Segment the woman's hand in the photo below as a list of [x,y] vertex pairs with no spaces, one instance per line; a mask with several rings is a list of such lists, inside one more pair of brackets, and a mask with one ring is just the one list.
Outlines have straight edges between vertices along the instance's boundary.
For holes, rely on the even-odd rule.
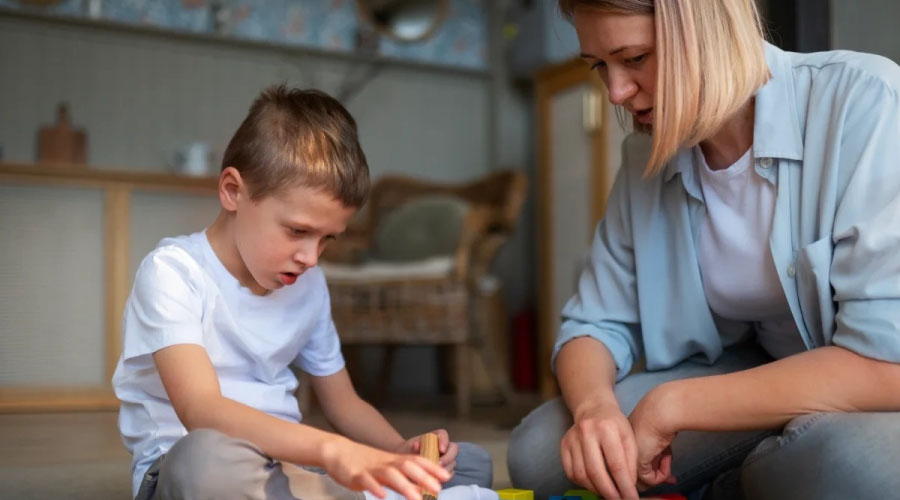
[[379,498],[384,498],[386,494],[384,487],[390,488],[411,500],[421,500],[421,489],[437,492],[441,490],[441,483],[450,480],[450,473],[441,466],[417,455],[392,453],[357,443],[340,436],[323,447],[323,467],[336,482],[354,491],[367,490]]
[[[438,448],[440,455],[439,464],[451,473],[451,478],[456,466],[456,460],[459,450],[458,444],[449,440],[448,432],[444,429],[438,429],[430,432],[437,435],[438,439]],[[398,453],[419,454],[420,448],[421,436],[416,436],[404,442],[397,450]]]
[[667,417],[677,410],[671,396],[670,385],[663,384],[649,391],[639,402],[629,417],[629,421],[633,430],[637,447],[637,476],[640,489],[646,489],[662,483],[675,484],[675,478],[672,474],[672,460],[671,443],[678,432]]
[[636,486],[637,476],[637,447],[631,425],[616,403],[608,403],[593,406],[574,412],[575,423],[566,433],[561,442],[561,457],[564,470],[570,480],[601,495],[607,499],[632,499],[638,497]]

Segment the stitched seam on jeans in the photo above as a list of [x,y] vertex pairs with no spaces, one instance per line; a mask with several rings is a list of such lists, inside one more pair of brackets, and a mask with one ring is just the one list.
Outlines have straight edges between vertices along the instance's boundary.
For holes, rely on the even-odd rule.
[[753,464],[761,459],[769,456],[795,441],[806,434],[810,427],[832,414],[829,413],[818,413],[809,418],[804,424],[796,429],[792,429],[788,435],[782,435],[776,440],[777,444],[773,449],[755,456],[748,457],[748,459],[744,464],[745,467]]
[[688,483],[692,480],[703,475],[703,473],[713,469],[718,465],[730,459],[735,456],[743,454],[744,455],[748,454],[762,440],[754,439],[748,439],[727,449],[722,453],[708,459],[681,474],[678,478],[680,483]]

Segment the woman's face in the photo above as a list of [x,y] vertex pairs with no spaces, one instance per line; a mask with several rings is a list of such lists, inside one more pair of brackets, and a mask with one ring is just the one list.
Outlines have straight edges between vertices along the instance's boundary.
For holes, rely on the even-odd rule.
[[610,103],[622,106],[631,113],[639,124],[648,127],[652,124],[657,70],[654,18],[649,15],[632,15],[606,12],[590,8],[577,8],[573,20],[580,43],[581,57],[598,72],[608,89]]

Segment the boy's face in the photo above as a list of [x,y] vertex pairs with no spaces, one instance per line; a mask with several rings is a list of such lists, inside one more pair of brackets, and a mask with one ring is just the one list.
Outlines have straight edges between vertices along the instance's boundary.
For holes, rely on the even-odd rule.
[[306,270],[317,265],[318,259],[327,243],[343,232],[356,209],[347,207],[327,192],[299,185],[254,201],[245,196],[238,197],[235,213],[234,235],[236,246],[244,265],[258,287],[250,286],[253,293],[263,293],[293,284]]

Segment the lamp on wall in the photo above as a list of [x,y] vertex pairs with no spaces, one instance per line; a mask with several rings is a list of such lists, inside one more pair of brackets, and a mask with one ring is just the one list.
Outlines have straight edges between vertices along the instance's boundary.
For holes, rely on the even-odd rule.
[[362,17],[368,23],[379,33],[402,42],[420,42],[429,39],[436,31],[446,16],[448,0],[356,0]]
[[[432,37],[446,17],[448,8],[448,0],[356,0],[361,19],[357,42],[359,52],[373,56],[378,53],[378,36],[384,36],[402,43],[411,43],[424,42]],[[356,94],[381,71],[384,62],[373,58],[368,65],[364,65],[352,74],[346,75],[335,96],[342,102],[346,102]]]

